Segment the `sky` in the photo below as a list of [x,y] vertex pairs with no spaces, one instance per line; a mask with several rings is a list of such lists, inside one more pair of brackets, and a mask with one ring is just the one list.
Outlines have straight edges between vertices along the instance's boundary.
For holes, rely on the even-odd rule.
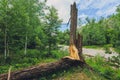
[[58,11],[58,14],[59,18],[63,20],[62,24],[63,23],[65,26],[65,23],[68,23],[70,16],[70,5],[74,3],[75,2],[76,2],[78,11],[78,19],[80,18],[82,20],[86,20],[84,19],[88,17],[91,18],[95,18],[97,20],[101,18],[102,17],[106,17],[116,13],[116,7],[117,9],[116,5],[117,7],[120,3],[120,0],[47,0],[47,5],[51,6],[51,5],[55,7]]

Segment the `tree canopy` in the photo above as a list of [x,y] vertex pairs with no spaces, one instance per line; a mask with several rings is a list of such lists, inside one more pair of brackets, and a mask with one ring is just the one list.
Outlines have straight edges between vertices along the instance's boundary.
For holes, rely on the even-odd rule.
[[35,48],[40,49],[46,49],[48,45],[49,47],[50,48],[51,48],[48,53],[50,53],[50,50],[52,50],[53,44],[56,44],[58,28],[60,27],[61,21],[58,16],[57,10],[52,6],[48,6],[46,5],[46,1],[34,0],[0,0],[0,52],[5,54],[5,59],[8,55],[9,57],[9,53],[16,53],[18,50],[25,49],[25,55],[27,52],[27,48],[31,49]]

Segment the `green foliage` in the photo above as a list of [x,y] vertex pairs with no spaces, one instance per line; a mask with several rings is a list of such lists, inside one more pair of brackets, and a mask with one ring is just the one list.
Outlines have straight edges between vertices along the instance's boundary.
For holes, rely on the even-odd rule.
[[68,55],[68,52],[66,51],[62,51],[58,50],[54,51],[56,50],[52,51],[52,57],[58,59],[60,58]]
[[111,58],[110,59],[111,65],[117,68],[119,68],[120,66],[120,53],[118,56],[114,56]]
[[56,51],[58,50],[52,51],[52,56],[50,57],[47,56],[47,51],[45,52],[46,51],[40,52],[39,50],[35,49],[28,49],[28,54],[24,55],[23,52],[25,51],[22,50],[18,52],[18,53],[13,55],[13,54],[8,57],[10,57],[9,60],[11,62],[7,63],[9,62],[6,63],[4,60],[4,58],[0,58],[1,61],[4,61],[2,62],[0,62],[0,66],[1,64],[0,69],[0,74],[3,73],[8,72],[9,67],[12,66],[12,70],[14,70],[12,71],[22,69],[30,66],[39,64],[44,63],[54,62],[55,61],[69,54],[65,53],[67,52],[61,51]]
[[95,22],[94,19],[92,20],[88,20],[88,24],[87,25],[80,28],[80,32],[83,36],[83,39],[84,45],[100,45],[105,44],[106,39],[105,36],[105,29],[104,31],[102,24],[104,24],[100,22],[98,23]]
[[[9,57],[9,52],[14,53],[15,53],[20,49],[24,48],[25,40],[26,42],[25,38],[26,36],[28,37],[28,41],[27,42],[29,43],[31,38],[31,36],[32,38],[35,33],[34,32],[34,28],[38,27],[41,23],[39,22],[42,20],[38,18],[41,17],[42,17],[44,13],[43,10],[44,10],[46,6],[45,7],[45,2],[43,2],[36,0],[0,0],[0,15],[1,13],[0,22],[0,35],[1,33],[0,38],[1,36],[0,44],[1,48],[0,46],[0,51],[3,53],[4,52],[4,48],[7,48],[7,52]],[[7,45],[4,44],[6,43]]]
[[96,72],[102,76],[103,76],[108,80],[119,80],[119,75],[118,74],[120,70],[119,68],[115,69],[110,66],[111,63],[110,62],[106,62],[102,57],[98,56],[94,57],[96,58],[92,58],[86,59],[86,62],[95,69]]
[[2,74],[4,72],[8,72],[9,66],[5,65],[7,66],[0,66],[0,74]]
[[107,44],[109,45],[104,45],[104,49],[106,54],[111,54],[112,53],[110,49],[112,46],[112,44]]
[[102,18],[100,19],[102,20],[96,21],[94,20],[96,19],[90,19],[88,18],[86,19],[87,23],[86,25],[81,27],[79,31],[83,36],[83,41],[84,45],[101,45],[112,44],[113,46],[114,47],[120,49],[120,30],[119,32],[120,28],[120,21],[119,23],[120,19],[120,9],[119,11],[120,6],[118,6],[117,13],[118,14],[113,15],[106,19]]
[[[28,62],[32,61],[31,60],[25,59],[23,57],[27,57],[27,58],[32,56],[34,59],[36,56],[36,59],[42,56],[47,57],[48,54],[51,53],[52,50],[57,50],[57,45],[58,37],[57,39],[58,33],[58,29],[61,23],[61,21],[58,16],[57,10],[52,6],[52,7],[46,5],[46,1],[32,0],[0,0],[0,15],[1,13],[0,20],[0,54],[3,58],[5,55],[5,61],[4,59],[0,57],[1,58],[3,63],[7,63],[6,62],[11,64],[14,63],[13,60],[17,60],[17,58],[22,56],[24,62],[24,60]],[[22,51],[22,52],[19,51],[23,50]],[[36,53],[36,55],[33,54]],[[21,62],[23,61],[21,60],[20,60]],[[36,61],[32,62],[35,63],[35,62]],[[30,50],[31,49],[33,50]],[[29,54],[26,54],[27,53]],[[25,54],[27,55],[24,55]],[[15,56],[17,57],[14,57]]]
[[120,54],[120,48],[118,47],[114,49],[116,50],[115,51]]
[[92,45],[90,46],[84,46],[82,47],[87,48],[98,49],[103,48],[103,46],[99,45],[100,46]]
[[68,29],[63,32],[61,31],[58,32],[58,43],[64,45],[69,45],[69,37],[70,33],[69,35],[70,31]]
[[58,32],[58,28],[60,27],[61,21],[58,16],[57,10],[52,6],[48,8],[50,9],[47,11],[49,11],[47,15],[45,17],[46,19],[45,24],[46,22],[46,27],[43,29],[46,35],[46,45],[49,47],[46,47],[48,51],[48,55],[50,56],[51,55],[51,51],[57,49],[57,44],[58,38],[57,40]]

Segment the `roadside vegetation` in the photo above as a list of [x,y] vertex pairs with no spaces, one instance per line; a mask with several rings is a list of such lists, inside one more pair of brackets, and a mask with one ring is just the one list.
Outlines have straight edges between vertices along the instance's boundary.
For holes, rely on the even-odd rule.
[[[119,66],[115,66],[114,64],[116,64],[110,61],[111,60],[106,60],[98,55],[98,56],[91,58],[87,58],[86,61],[95,71],[96,72],[98,72],[96,73],[104,77],[105,79],[110,80],[119,80],[120,78],[120,63]],[[112,66],[112,64],[113,64],[113,65]]]

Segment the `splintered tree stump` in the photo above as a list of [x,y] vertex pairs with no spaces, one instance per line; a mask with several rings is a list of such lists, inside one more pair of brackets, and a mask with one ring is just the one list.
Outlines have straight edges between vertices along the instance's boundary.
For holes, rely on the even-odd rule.
[[78,11],[76,7],[76,3],[75,2],[72,6],[71,4],[71,18],[70,31],[70,45],[69,49],[70,53],[70,57],[74,57],[73,58],[78,60],[78,59],[84,62],[84,59],[82,55],[82,36],[80,34],[76,35],[77,29],[76,31],[77,27],[77,11]]
[[[40,78],[46,76],[53,74],[59,71],[63,71],[68,69],[72,67],[78,67],[76,66],[84,67],[86,64],[85,63],[80,61],[81,60],[76,60],[68,58],[62,58],[62,59],[56,62],[45,64],[40,65],[31,67],[31,68],[26,69],[12,72],[10,74],[10,80],[32,80]],[[7,80],[8,74],[1,74],[0,76],[0,80]]]

